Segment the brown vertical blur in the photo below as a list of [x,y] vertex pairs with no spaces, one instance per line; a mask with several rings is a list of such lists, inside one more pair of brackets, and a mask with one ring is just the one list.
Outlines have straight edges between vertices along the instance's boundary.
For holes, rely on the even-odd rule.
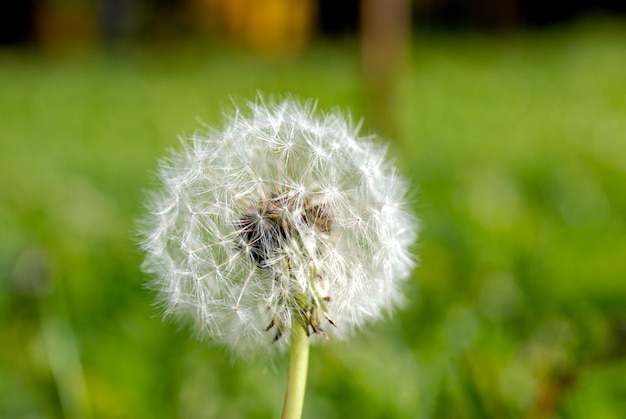
[[198,25],[205,30],[227,36],[228,38],[257,52],[273,55],[279,55],[299,51],[306,47],[313,35],[316,12],[316,2],[312,0],[188,0],[195,15],[194,19]]
[[98,29],[96,6],[95,2],[76,0],[40,0],[37,4],[35,35],[38,43],[45,49],[51,52],[57,52],[64,53],[69,51],[82,50],[92,48],[97,43]]
[[385,135],[392,136],[400,135],[401,107],[403,103],[402,92],[402,86],[408,79],[410,53],[411,11],[411,0],[363,0],[361,8],[363,68],[365,100],[365,111],[370,122],[374,128]]

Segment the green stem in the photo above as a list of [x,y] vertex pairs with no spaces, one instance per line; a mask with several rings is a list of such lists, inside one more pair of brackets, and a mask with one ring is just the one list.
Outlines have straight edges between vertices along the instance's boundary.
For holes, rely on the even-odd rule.
[[291,338],[291,345],[288,372],[287,386],[282,415],[281,419],[300,419],[302,415],[307,374],[309,349],[309,340],[306,331],[302,325],[296,324],[293,328]]

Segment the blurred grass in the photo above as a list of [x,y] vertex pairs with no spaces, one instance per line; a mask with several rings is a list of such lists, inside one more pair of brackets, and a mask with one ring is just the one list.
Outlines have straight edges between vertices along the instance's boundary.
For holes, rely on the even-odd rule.
[[[626,410],[626,193],[626,55],[624,22],[597,21],[536,33],[517,33],[496,39],[477,35],[416,34],[412,73],[399,114],[402,136],[393,142],[391,152],[414,186],[417,210],[424,226],[419,247],[421,265],[407,289],[410,304],[393,319],[372,326],[349,342],[320,345],[312,353],[305,417],[418,418],[440,417],[621,418]],[[221,350],[195,340],[174,324],[163,324],[138,266],[142,260],[134,242],[134,222],[142,213],[142,192],[153,184],[156,161],[183,136],[201,126],[198,120],[219,125],[221,110],[230,107],[231,99],[252,98],[257,91],[319,98],[320,109],[341,106],[360,116],[362,96],[357,43],[321,44],[299,57],[269,61],[213,45],[166,45],[118,48],[111,51],[61,58],[20,51],[0,51],[0,418],[68,417],[145,418],[277,417],[281,408],[285,364],[234,362]]]

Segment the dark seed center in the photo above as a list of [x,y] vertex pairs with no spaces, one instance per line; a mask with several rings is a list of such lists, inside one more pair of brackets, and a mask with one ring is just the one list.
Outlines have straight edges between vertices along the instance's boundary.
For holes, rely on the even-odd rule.
[[[276,195],[271,198],[260,202],[259,206],[241,217],[236,224],[240,239],[239,247],[247,252],[258,267],[263,268],[269,267],[277,261],[283,245],[290,238],[299,234],[299,228],[306,226],[319,233],[330,234],[332,227],[332,221],[322,204],[310,205],[306,200],[303,202],[284,195]],[[293,217],[298,205],[302,206],[302,212],[301,221]]]

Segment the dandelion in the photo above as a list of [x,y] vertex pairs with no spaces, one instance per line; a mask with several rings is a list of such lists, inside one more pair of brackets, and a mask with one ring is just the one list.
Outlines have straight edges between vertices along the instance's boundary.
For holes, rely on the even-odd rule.
[[306,375],[306,359],[298,361],[298,354],[308,350],[308,341],[331,337],[343,338],[370,320],[378,318],[402,301],[401,286],[415,265],[409,247],[416,240],[417,224],[405,203],[406,185],[386,159],[386,149],[369,138],[358,137],[358,128],[337,112],[315,116],[314,105],[290,99],[268,104],[260,100],[249,104],[248,112],[236,112],[230,116],[224,129],[195,135],[160,166],[161,190],[153,195],[143,232],[142,244],[147,253],[144,269],[156,277],[155,285],[169,314],[191,320],[203,336],[231,349],[236,355],[267,354],[291,347],[292,362],[304,362]]

